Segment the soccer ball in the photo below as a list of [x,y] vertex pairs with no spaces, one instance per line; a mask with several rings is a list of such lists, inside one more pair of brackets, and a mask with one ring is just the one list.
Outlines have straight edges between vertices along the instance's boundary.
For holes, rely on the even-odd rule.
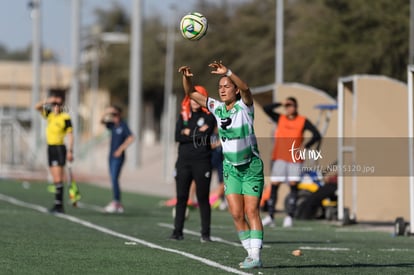
[[206,17],[205,17],[201,14],[197,12],[192,12],[182,17],[180,24],[180,30],[183,37],[189,40],[200,40],[207,33],[208,25]]

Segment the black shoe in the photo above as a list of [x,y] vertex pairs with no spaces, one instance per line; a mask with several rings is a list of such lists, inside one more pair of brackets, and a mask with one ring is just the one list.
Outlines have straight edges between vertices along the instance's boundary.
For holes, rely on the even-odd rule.
[[174,233],[168,238],[171,240],[178,240],[176,241],[182,240],[184,239],[183,235],[179,234],[174,234]]
[[200,241],[201,243],[212,242],[211,238],[209,237],[211,236],[202,236],[200,239]]
[[59,205],[54,205],[50,210],[49,208],[49,213],[53,214],[60,213],[64,213],[64,211],[63,206]]

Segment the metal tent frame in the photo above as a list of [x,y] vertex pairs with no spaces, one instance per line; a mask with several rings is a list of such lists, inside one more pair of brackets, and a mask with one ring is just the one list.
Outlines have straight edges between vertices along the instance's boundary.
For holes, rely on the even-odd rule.
[[408,151],[409,185],[410,209],[410,221],[408,231],[410,234],[414,234],[414,139],[414,109],[413,111],[414,105],[414,95],[413,97],[414,89],[413,85],[414,79],[414,65],[409,65],[407,69],[408,95]]

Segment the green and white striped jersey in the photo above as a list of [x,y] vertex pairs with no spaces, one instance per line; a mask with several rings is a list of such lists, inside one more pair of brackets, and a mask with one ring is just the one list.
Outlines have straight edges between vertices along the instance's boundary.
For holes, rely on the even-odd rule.
[[247,106],[240,98],[234,105],[232,109],[226,111],[226,106],[224,102],[219,101],[209,97],[207,100],[207,106],[209,110],[216,118],[220,137],[222,144],[224,160],[236,166],[249,163],[253,155],[260,157],[259,154],[256,137],[254,131],[253,125],[254,115],[254,106]]

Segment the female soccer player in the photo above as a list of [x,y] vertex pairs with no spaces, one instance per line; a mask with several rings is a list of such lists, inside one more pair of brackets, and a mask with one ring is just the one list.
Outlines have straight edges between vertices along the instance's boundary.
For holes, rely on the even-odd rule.
[[263,240],[263,228],[260,216],[259,205],[264,183],[263,163],[259,155],[258,148],[253,126],[254,111],[252,94],[246,83],[220,62],[214,62],[208,65],[213,69],[212,74],[221,75],[219,82],[219,94],[221,101],[202,95],[195,90],[191,79],[193,74],[188,66],[183,66],[178,69],[183,75],[183,84],[185,92],[188,95],[202,106],[207,108],[216,118],[222,143],[224,157],[223,168],[225,187],[225,192],[230,212],[243,247],[247,250],[248,256],[240,264],[240,268],[254,268],[263,266],[260,253]]
[[[73,139],[71,118],[68,113],[63,112],[63,96],[58,96],[54,95],[49,97],[46,101],[39,102],[35,107],[47,121],[46,137],[48,148],[48,161],[50,172],[52,176],[55,187],[55,200],[54,205],[50,210],[51,213],[64,213],[63,200],[63,192],[64,186],[63,182],[64,178],[64,167],[66,163],[66,160],[73,161]],[[65,145],[64,140],[66,135],[68,138],[68,151]]]

